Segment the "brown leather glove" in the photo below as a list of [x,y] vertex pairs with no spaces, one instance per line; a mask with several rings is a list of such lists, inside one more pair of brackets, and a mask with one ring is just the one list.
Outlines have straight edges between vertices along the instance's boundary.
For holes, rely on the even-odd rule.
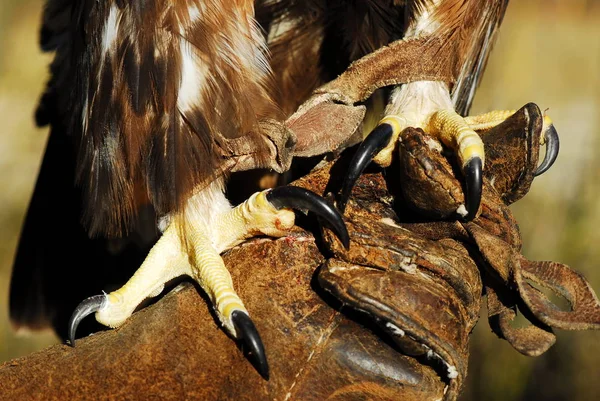
[[[8,399],[136,399],[266,400],[423,400],[456,399],[467,372],[468,337],[478,317],[483,285],[487,290],[491,326],[521,352],[537,356],[555,341],[550,327],[573,329],[598,328],[600,321],[600,303],[583,278],[565,266],[550,262],[530,262],[520,255],[520,233],[507,205],[525,194],[529,188],[537,162],[542,117],[535,105],[528,105],[508,121],[484,135],[488,154],[481,212],[472,223],[462,224],[451,218],[462,201],[462,191],[449,163],[420,130],[408,129],[400,146],[401,157],[385,177],[379,170],[360,177],[345,213],[352,242],[348,251],[325,229],[325,246],[318,247],[311,235],[303,231],[286,238],[253,240],[228,252],[223,257],[235,284],[261,334],[271,368],[271,380],[263,380],[228,336],[216,326],[207,303],[191,285],[178,287],[159,302],[136,313],[123,327],[80,340],[76,348],[60,345],[0,367],[0,393]],[[334,190],[344,158],[319,168],[296,183],[321,193]],[[555,290],[571,302],[573,310],[561,311],[527,281]],[[509,325],[518,307],[534,325],[516,330]]]
[[[393,338],[404,353],[421,357],[424,363],[435,367],[448,386],[444,399],[455,399],[467,372],[468,336],[477,320],[481,290],[480,271],[487,294],[490,325],[499,336],[509,341],[518,351],[527,355],[540,355],[556,341],[551,329],[600,329],[600,303],[586,280],[567,266],[558,263],[529,261],[520,254],[521,240],[517,224],[507,206],[526,194],[532,182],[537,165],[543,117],[535,104],[528,104],[499,126],[482,135],[488,151],[481,211],[471,223],[461,223],[456,220],[458,206],[464,203],[462,189],[448,161],[422,130],[409,128],[403,132],[400,144],[399,166],[385,179],[379,174],[366,174],[358,181],[346,214],[352,244],[347,252],[328,231],[326,237],[334,253],[319,274],[319,283],[348,306],[365,312]],[[550,290],[566,299],[572,307],[567,311],[561,310],[529,282]],[[517,306],[533,325],[523,328],[513,328],[510,324],[516,314]]]

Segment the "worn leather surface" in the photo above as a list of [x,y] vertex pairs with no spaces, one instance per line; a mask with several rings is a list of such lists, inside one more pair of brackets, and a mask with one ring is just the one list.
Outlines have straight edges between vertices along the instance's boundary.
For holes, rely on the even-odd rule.
[[339,102],[349,105],[365,100],[377,89],[382,87],[423,80],[438,81],[452,83],[456,80],[458,72],[452,60],[447,60],[442,66],[439,59],[440,49],[447,44],[440,38],[422,36],[393,42],[367,55],[351,64],[340,76],[315,91],[315,95],[330,94]]
[[[351,240],[350,249],[346,250],[329,231],[325,231],[325,239],[333,253],[320,270],[318,277],[319,284],[343,303],[345,307],[363,312],[386,332],[404,354],[410,355],[427,365],[433,367],[446,384],[444,399],[451,400],[456,398],[467,372],[468,352],[468,336],[478,319],[482,289],[479,271],[464,245],[451,238],[432,240],[399,225],[387,183],[381,173],[364,174],[358,181],[345,213],[346,221]],[[324,190],[318,183],[327,182],[319,177],[327,177],[335,167],[330,164],[298,181],[297,185],[315,187]]]
[[299,233],[294,238],[254,240],[227,253],[224,258],[235,283],[264,341],[271,370],[270,381],[263,380],[229,337],[218,327],[206,301],[191,284],[178,287],[159,302],[138,312],[119,329],[106,331],[78,341],[76,348],[58,345],[33,355],[6,363],[0,367],[0,400],[97,400],[101,399],[220,400],[436,400],[443,397],[444,384],[434,369],[400,353],[394,344],[329,306],[313,289],[315,271],[324,260],[312,237]]
[[[456,399],[466,372],[468,335],[477,319],[482,281],[487,294],[490,327],[522,354],[533,356],[542,355],[556,340],[551,328],[572,330],[600,328],[600,302],[584,277],[559,262],[531,262],[520,254],[521,240],[517,223],[507,205],[523,197],[531,186],[538,161],[543,116],[535,104],[527,104],[510,118],[490,131],[481,134],[488,149],[481,208],[476,219],[468,223],[462,222],[456,211],[464,201],[462,185],[452,155],[445,155],[441,146],[420,129],[406,128],[399,146],[399,185],[391,178],[384,179],[380,174],[365,174],[357,183],[345,214],[352,242],[349,250],[345,250],[334,236],[326,229],[325,237],[334,253],[319,275],[319,283],[348,306],[367,312],[372,319],[390,332],[405,353],[413,355],[419,349],[428,353],[431,360],[441,360],[449,385],[445,399]],[[570,310],[562,310],[533,285],[545,288],[566,299],[570,306]],[[524,327],[511,326],[518,309],[532,324]]]

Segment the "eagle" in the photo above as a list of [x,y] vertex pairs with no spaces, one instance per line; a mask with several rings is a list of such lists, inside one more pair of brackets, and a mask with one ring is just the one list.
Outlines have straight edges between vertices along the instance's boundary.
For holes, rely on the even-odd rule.
[[[340,211],[317,194],[296,187],[284,186],[256,192],[234,207],[225,194],[232,172],[269,167],[284,173],[290,162],[275,163],[272,156],[282,149],[292,154],[302,132],[291,132],[285,121],[316,89],[335,79],[357,60],[410,38],[422,38],[423,51],[435,50],[435,65],[444,79],[406,82],[381,89],[363,102],[381,121],[356,152],[354,165],[345,179],[338,207],[342,212],[355,180],[372,158],[387,167],[402,130],[410,125],[423,128],[456,151],[466,178],[466,218],[473,218],[479,206],[484,156],[482,143],[473,126],[493,126],[509,116],[510,110],[465,119],[508,0],[78,0],[47,0],[41,28],[41,49],[54,53],[50,78],[35,115],[38,126],[50,125],[50,136],[17,251],[11,286],[11,319],[19,326],[37,327],[58,321],[56,310],[67,293],[78,293],[86,281],[96,282],[110,268],[137,269],[121,288],[86,298],[77,305],[65,329],[72,345],[81,320],[94,312],[97,322],[112,328],[122,325],[144,300],[157,296],[172,279],[188,275],[203,289],[224,329],[250,351],[260,375],[269,378],[268,362],[260,336],[219,254],[256,235],[283,236],[295,225],[293,208],[312,211],[328,222],[345,246],[350,242]],[[544,131],[549,143],[557,144],[551,122]],[[133,246],[148,251],[141,259],[130,251]],[[382,115],[380,96],[389,96]],[[557,145],[553,149],[545,164],[551,164]]]

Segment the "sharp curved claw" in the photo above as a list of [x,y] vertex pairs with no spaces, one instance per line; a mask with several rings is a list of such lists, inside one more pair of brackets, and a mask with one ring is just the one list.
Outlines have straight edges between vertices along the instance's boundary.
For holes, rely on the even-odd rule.
[[336,208],[328,203],[321,197],[313,192],[306,189],[292,186],[283,186],[272,189],[267,195],[267,199],[272,205],[278,209],[287,207],[297,209],[306,209],[316,214],[326,220],[331,226],[345,248],[349,249],[349,235],[341,214]]
[[467,211],[465,218],[466,221],[470,221],[475,217],[480,205],[482,193],[483,178],[482,171],[483,167],[481,158],[477,157],[474,157],[464,166],[463,171],[465,178],[466,185],[465,204]]
[[378,152],[379,153],[388,144],[393,134],[393,127],[388,124],[384,123],[377,126],[367,137],[361,144],[354,156],[351,162],[350,167],[344,179],[338,204],[339,210],[343,213],[352,190],[357,180]]
[[545,156],[543,162],[539,165],[534,174],[536,177],[542,174],[552,167],[559,153],[560,144],[559,139],[558,133],[553,125],[549,125],[544,134],[546,145],[546,149]]
[[103,295],[96,295],[88,298],[82,301],[75,309],[70,319],[68,329],[68,336],[70,344],[74,347],[75,345],[75,336],[77,328],[80,322],[87,316],[100,310],[105,304],[107,299],[106,295],[102,294]]
[[237,337],[242,343],[242,349],[253,357],[252,363],[264,379],[269,380],[269,368],[263,344],[259,334],[255,326],[249,316],[245,313],[236,309],[231,316],[231,320],[235,328]]

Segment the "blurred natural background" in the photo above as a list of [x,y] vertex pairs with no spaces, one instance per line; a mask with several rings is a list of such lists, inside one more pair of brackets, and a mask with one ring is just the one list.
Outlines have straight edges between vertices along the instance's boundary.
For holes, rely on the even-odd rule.
[[[553,260],[568,264],[585,275],[596,291],[600,292],[600,131],[600,1],[580,0],[519,0],[511,1],[495,47],[476,98],[472,114],[500,108],[518,108],[531,100],[546,110],[554,121],[561,138],[561,151],[554,168],[535,180],[528,195],[512,207],[521,228],[524,256],[534,260]],[[472,338],[469,375],[463,400],[600,400],[600,332],[558,332],[556,344],[545,354],[537,358],[521,356],[505,342],[495,339],[483,314]]]
[[[472,111],[478,113],[494,109],[517,108],[531,101],[548,110],[561,136],[561,154],[554,168],[535,181],[529,195],[513,207],[523,233],[524,253],[530,259],[560,261],[577,269],[589,279],[596,291],[600,292],[600,159],[600,69],[600,1],[584,0],[512,0]],[[46,79],[49,56],[40,54],[37,45],[42,0],[0,0],[0,362],[35,351],[57,341],[52,333],[14,333],[8,320],[8,289],[12,262],[23,218],[32,192],[48,131],[36,129],[33,123],[33,111]],[[600,400],[600,332],[559,332],[557,344],[540,358],[523,357],[491,333],[484,312],[472,338],[469,376],[462,400]]]

